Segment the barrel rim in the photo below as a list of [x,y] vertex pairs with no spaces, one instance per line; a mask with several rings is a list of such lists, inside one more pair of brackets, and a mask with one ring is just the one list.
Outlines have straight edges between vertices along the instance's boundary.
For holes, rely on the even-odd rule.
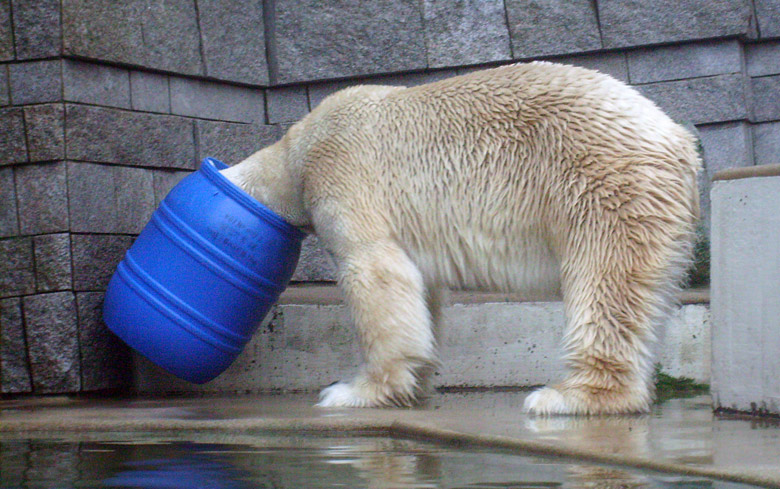
[[236,201],[254,214],[270,223],[289,237],[296,240],[301,241],[308,235],[305,232],[290,223],[270,209],[252,197],[247,193],[224,177],[219,171],[228,167],[226,164],[212,157],[206,157],[202,163],[200,171],[212,182]]

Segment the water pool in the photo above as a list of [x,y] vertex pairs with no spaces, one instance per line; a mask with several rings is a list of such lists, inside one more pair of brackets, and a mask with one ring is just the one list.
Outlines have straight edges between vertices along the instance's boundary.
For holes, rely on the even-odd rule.
[[256,436],[212,435],[192,442],[174,435],[134,434],[83,435],[76,441],[72,435],[0,439],[0,489],[35,488],[101,488],[106,487],[170,489],[221,488],[239,489],[264,488],[399,488],[467,488],[471,489],[504,488],[705,488],[736,489],[750,486],[702,478],[687,477],[577,462],[565,459],[515,455],[485,450],[464,449],[411,440],[366,436],[332,438],[312,436]]

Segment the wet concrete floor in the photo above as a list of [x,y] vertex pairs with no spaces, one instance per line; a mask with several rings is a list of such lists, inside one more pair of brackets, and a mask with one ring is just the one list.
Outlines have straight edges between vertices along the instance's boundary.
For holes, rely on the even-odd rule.
[[21,399],[0,401],[0,440],[57,436],[78,439],[100,439],[111,433],[147,440],[173,437],[203,441],[216,438],[238,442],[263,434],[308,434],[331,437],[377,435],[529,455],[549,455],[587,461],[780,487],[780,426],[777,422],[719,418],[712,415],[710,396],[670,400],[656,406],[650,415],[581,418],[569,417],[538,418],[520,414],[526,392],[450,392],[436,395],[421,407],[410,409],[325,409],[313,407],[317,396],[311,394],[247,397],[139,399],[90,399],[59,397]]

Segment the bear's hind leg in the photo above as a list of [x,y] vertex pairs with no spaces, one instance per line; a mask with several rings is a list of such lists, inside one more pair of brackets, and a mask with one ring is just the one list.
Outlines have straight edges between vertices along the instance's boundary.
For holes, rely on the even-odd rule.
[[636,228],[613,220],[613,224],[572,238],[571,253],[562,263],[561,278],[567,321],[564,342],[569,375],[558,385],[541,389],[531,394],[525,402],[525,411],[534,414],[615,414],[648,412],[653,398],[652,378],[653,372],[651,345],[654,340],[653,324],[668,312],[671,293],[675,288],[686,250],[685,233],[666,232],[660,228],[640,226]]
[[420,271],[398,245],[390,240],[353,246],[340,261],[340,283],[353,315],[364,356],[365,364],[355,379],[350,383],[339,382],[321,391],[319,406],[330,407],[336,406],[349,407],[407,406],[415,403],[427,386],[426,378],[431,372],[435,363],[435,342],[433,334],[432,319],[427,302],[426,288]]

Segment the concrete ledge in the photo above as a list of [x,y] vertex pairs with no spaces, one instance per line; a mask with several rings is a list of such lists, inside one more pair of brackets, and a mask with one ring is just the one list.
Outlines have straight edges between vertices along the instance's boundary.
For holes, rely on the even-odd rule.
[[[338,287],[334,283],[314,284],[293,284],[286,289],[280,297],[279,304],[312,304],[327,305],[342,304],[344,299]],[[560,301],[560,296],[536,296],[508,293],[473,291],[452,291],[450,295],[450,303],[455,304],[501,303],[510,303]],[[681,304],[704,304],[709,303],[709,288],[692,288],[681,291],[678,298]]]
[[[214,380],[203,385],[191,384],[171,376],[140,356],[135,361],[135,387],[142,394],[174,393],[258,393],[276,391],[317,391],[336,380],[347,380],[355,375],[361,362],[361,354],[347,307],[343,304],[337,288],[330,286],[290,287],[280,303],[260,327],[234,364]],[[482,388],[535,386],[557,381],[566,373],[560,346],[564,332],[565,320],[562,302],[521,302],[513,295],[459,292],[453,294],[451,305],[443,310],[442,326],[438,341],[441,364],[432,379],[436,387]],[[710,383],[710,318],[708,305],[697,301],[706,300],[706,289],[688,294],[689,303],[681,306],[658,333],[657,358],[664,372],[675,377],[688,377],[702,383]]]
[[720,181],[737,180],[747,178],[780,176],[780,164],[774,164],[770,165],[759,165],[744,167],[731,168],[720,171],[714,174],[713,181]]

